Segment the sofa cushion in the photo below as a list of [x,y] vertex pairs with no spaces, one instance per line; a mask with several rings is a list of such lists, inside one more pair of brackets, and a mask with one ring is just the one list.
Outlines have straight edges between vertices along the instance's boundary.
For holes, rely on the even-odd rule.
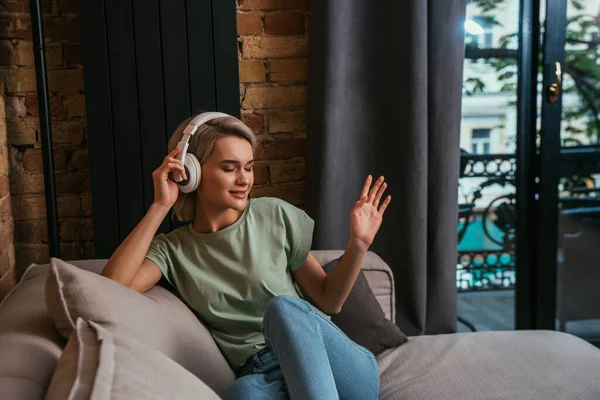
[[164,288],[156,286],[145,293],[140,293],[98,274],[83,270],[57,258],[51,258],[52,267],[46,281],[46,304],[58,330],[65,338],[69,337],[75,327],[75,321],[79,318],[97,323],[114,335],[134,338],[174,360],[202,380],[219,394],[223,393],[236,377],[219,350],[210,333],[183,302]]
[[[374,252],[368,251],[365,256],[361,269],[368,283],[384,313],[386,318],[395,323],[395,302],[394,277],[390,267]],[[342,250],[312,250],[311,253],[322,266],[333,260],[341,256],[345,252]]]
[[43,399],[52,374],[66,341],[56,330],[44,302],[44,283],[49,266],[31,265],[21,279],[8,295],[4,298],[0,306],[0,398],[13,399]]
[[[376,355],[387,349],[399,346],[407,341],[407,337],[396,324],[387,319],[381,306],[370,287],[361,269],[353,286],[340,312],[331,316],[331,321],[354,342],[366,348]],[[328,275],[338,266],[343,255],[321,266]],[[305,299],[315,305],[299,286],[298,287]]]
[[448,399],[477,400],[487,398],[508,400],[545,399],[600,399],[600,349],[573,335],[557,332],[540,330],[536,331],[495,331],[419,336],[411,337],[407,343],[397,348],[384,351],[377,358],[381,376],[380,399],[420,399],[443,400]]
[[108,331],[96,323],[77,318],[76,326],[60,358],[48,389],[46,399],[51,400],[94,400],[164,399],[168,398],[183,399],[219,399],[216,393],[198,378],[166,356],[127,336],[114,336]]

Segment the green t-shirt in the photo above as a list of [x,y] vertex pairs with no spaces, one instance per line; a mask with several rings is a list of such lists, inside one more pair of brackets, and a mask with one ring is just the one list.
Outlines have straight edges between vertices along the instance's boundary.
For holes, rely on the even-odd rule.
[[191,223],[166,234],[162,233],[155,236],[145,257],[156,263],[166,278],[178,291],[185,302],[204,322],[232,368],[236,370],[247,358],[267,345],[262,331],[265,308],[270,299],[279,295],[298,296],[291,271],[300,267],[308,256],[312,242],[314,222],[305,212],[278,198],[263,197],[255,199],[249,199],[242,215],[235,223],[214,233],[199,233],[194,230]]

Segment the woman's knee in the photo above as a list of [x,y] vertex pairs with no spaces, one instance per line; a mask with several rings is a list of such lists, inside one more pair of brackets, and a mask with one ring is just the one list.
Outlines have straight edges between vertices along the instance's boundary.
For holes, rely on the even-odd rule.
[[276,316],[286,316],[290,314],[290,310],[303,311],[311,311],[307,306],[308,303],[301,299],[300,298],[288,295],[279,295],[281,296],[276,296],[269,300],[266,307],[265,312],[265,318]]

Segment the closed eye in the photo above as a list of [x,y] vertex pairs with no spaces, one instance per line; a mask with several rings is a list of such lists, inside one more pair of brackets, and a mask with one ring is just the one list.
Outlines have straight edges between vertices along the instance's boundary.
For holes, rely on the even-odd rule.
[[[236,170],[234,169],[223,169],[223,171],[228,172],[232,172]],[[246,171],[251,172],[253,171],[253,168],[245,168]]]

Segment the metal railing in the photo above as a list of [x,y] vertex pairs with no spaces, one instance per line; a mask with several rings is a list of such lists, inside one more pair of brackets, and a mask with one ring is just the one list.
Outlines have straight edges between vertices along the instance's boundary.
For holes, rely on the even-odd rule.
[[[457,231],[459,246],[457,253],[456,285],[459,292],[490,290],[514,290],[516,280],[515,269],[518,262],[515,258],[516,234],[516,194],[515,176],[517,166],[515,154],[497,154],[475,155],[463,152],[460,161],[460,173],[459,187],[465,186],[468,179],[479,178],[480,183],[471,185],[471,190],[463,194],[463,200],[459,202]],[[562,177],[560,187],[559,209],[567,209],[595,206],[600,206],[600,189],[592,175],[600,173],[600,145],[590,146],[564,147],[561,151],[559,163]],[[481,239],[481,246],[467,246],[468,233],[474,233]],[[495,194],[489,195],[493,186],[497,189]],[[486,196],[486,202],[481,203]]]

